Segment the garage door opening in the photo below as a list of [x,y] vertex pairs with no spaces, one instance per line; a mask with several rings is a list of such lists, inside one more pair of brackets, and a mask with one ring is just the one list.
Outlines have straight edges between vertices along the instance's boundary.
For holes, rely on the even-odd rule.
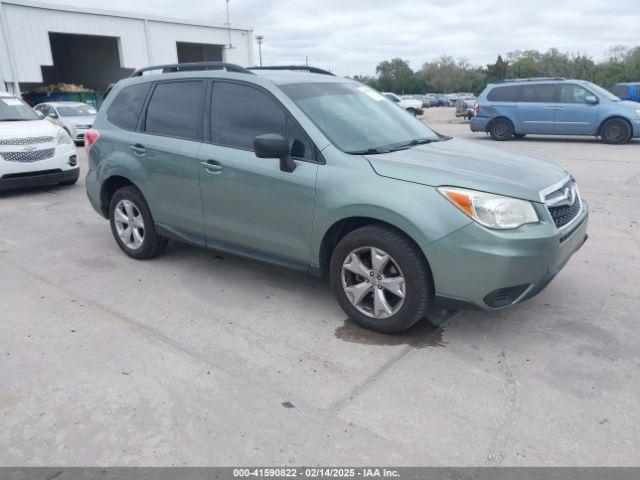
[[80,84],[97,91],[104,91],[110,84],[130,75],[133,69],[122,68],[121,63],[118,37],[57,33],[50,32],[49,36],[54,66],[42,66],[43,84],[48,85],[58,83]]
[[212,61],[222,61],[223,57],[222,50],[224,45],[209,44],[182,42],[176,42],[178,61],[180,63]]

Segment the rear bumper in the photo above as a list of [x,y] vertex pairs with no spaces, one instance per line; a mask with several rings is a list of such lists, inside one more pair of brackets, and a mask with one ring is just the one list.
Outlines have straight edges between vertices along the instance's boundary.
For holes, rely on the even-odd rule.
[[6,174],[0,177],[0,191],[10,190],[15,189],[41,186],[76,181],[79,175],[79,167],[66,170],[62,170],[58,169],[20,173]]
[[583,202],[583,212],[565,229],[559,230],[550,222],[545,221],[535,225],[526,225],[514,231],[508,232],[491,231],[473,223],[430,245],[424,249],[431,266],[435,285],[437,303],[446,308],[457,308],[495,310],[514,305],[534,296],[543,290],[563,268],[575,252],[583,245],[587,238],[588,206]]
[[470,121],[470,127],[471,131],[478,132],[485,132],[489,123],[491,119],[490,117],[483,117],[473,116]]

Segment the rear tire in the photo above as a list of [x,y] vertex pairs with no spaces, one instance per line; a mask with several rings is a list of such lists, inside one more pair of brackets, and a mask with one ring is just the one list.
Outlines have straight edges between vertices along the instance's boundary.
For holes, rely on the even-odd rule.
[[116,242],[123,252],[133,258],[141,260],[149,259],[160,255],[167,246],[169,240],[157,234],[153,220],[147,202],[137,188],[128,185],[116,191],[111,198],[109,206],[109,216],[112,233]]
[[508,119],[504,118],[498,118],[491,123],[489,130],[490,135],[493,140],[500,141],[504,141],[508,140],[512,138],[514,134],[514,128],[512,124]]
[[631,128],[627,122],[621,119],[612,119],[605,122],[600,129],[600,133],[602,141],[607,144],[622,144],[626,143],[630,140],[632,132],[631,133]]
[[335,248],[332,255],[329,274],[331,284],[338,302],[349,318],[362,327],[381,333],[396,333],[406,330],[424,317],[433,300],[433,287],[430,270],[422,253],[416,245],[402,233],[390,227],[382,225],[370,225],[355,230],[344,236]]

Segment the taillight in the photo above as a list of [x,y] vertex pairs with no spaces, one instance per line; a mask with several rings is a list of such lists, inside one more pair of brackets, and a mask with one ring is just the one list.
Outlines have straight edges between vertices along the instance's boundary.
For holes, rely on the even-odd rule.
[[85,148],[87,152],[89,151],[99,138],[100,134],[98,130],[93,128],[86,131],[85,134],[84,140],[85,144]]
[[473,108],[475,115],[478,115],[480,107],[478,103],[476,102],[474,102]]

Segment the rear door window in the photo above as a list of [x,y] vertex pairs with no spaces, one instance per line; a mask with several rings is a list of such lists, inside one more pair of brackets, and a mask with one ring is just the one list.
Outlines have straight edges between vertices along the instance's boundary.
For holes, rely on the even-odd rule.
[[153,92],[146,111],[145,132],[158,135],[197,140],[201,139],[201,126],[204,82],[199,80],[193,81],[165,82],[157,84]]
[[151,83],[142,83],[129,86],[122,89],[109,107],[107,113],[107,117],[110,122],[115,125],[128,130],[135,130],[137,125],[139,114],[149,89]]
[[237,83],[225,82],[215,82],[213,90],[211,121],[213,143],[220,145],[248,150],[253,150],[253,140],[255,136],[266,134],[279,134],[286,138],[286,115],[284,110],[274,98],[259,89]]
[[509,85],[511,86],[496,87],[491,90],[486,98],[490,101],[517,102],[519,98],[521,87],[520,85]]
[[532,85],[524,85],[523,84],[519,102],[554,103],[557,101],[558,93],[558,86],[555,84],[536,84]]

